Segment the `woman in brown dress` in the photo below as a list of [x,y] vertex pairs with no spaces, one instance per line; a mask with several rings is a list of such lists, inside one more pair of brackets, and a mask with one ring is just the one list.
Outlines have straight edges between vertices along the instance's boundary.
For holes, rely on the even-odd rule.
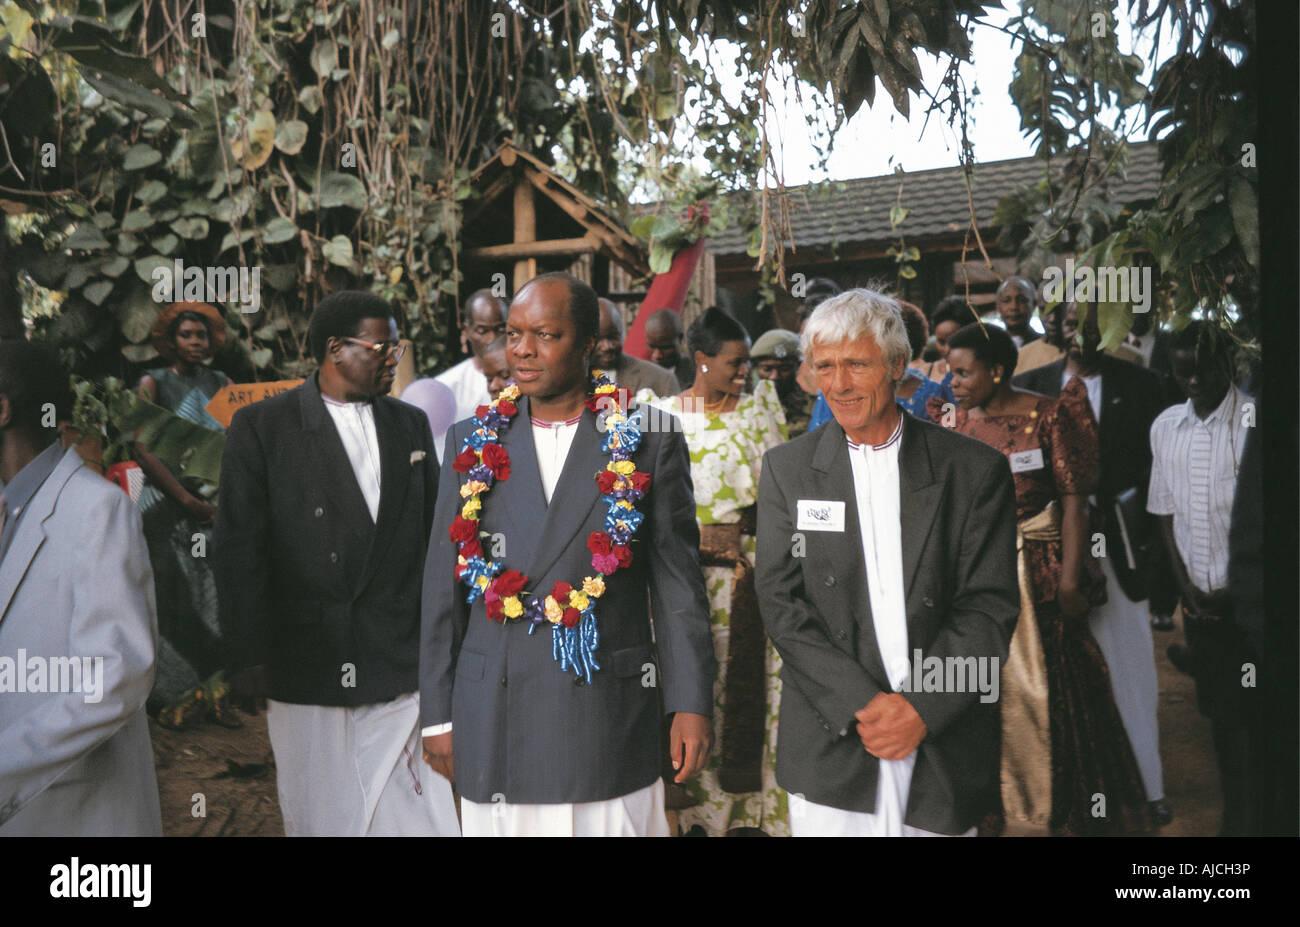
[[1009,456],[1016,492],[1022,612],[1002,674],[1001,701],[1003,717],[1002,793],[1005,818],[1049,826],[1055,835],[1125,834],[1150,829],[1145,792],[1114,700],[1105,660],[1089,632],[1088,609],[1105,601],[1104,579],[1088,548],[1087,496],[1095,490],[1099,473],[1097,431],[1083,383],[1073,379],[1055,399],[1011,387],[1018,351],[1003,328],[978,324],[967,325],[950,338],[948,360],[959,409],[945,408],[931,399],[931,419],[991,445]]

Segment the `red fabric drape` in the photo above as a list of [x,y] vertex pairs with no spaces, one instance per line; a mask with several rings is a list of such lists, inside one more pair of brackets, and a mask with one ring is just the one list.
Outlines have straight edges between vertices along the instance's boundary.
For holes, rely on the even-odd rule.
[[632,326],[625,339],[623,347],[624,352],[643,359],[647,358],[646,340],[644,331],[646,320],[658,309],[669,308],[680,314],[689,285],[704,251],[705,239],[701,238],[675,255],[668,273],[656,275],[652,281],[646,298],[639,308]]

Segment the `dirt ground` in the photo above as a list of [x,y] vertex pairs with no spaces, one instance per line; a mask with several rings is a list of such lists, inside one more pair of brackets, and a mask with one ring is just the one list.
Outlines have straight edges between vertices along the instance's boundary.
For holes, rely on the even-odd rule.
[[[164,831],[167,836],[283,836],[283,827],[276,794],[275,769],[263,714],[243,717],[246,726],[232,731],[209,723],[193,731],[171,732],[150,723],[161,794]],[[1159,685],[1159,718],[1166,799],[1175,820],[1160,832],[1160,836],[1212,836],[1218,832],[1221,811],[1209,724],[1196,710],[1193,681],[1170,665],[1165,652],[1168,644],[1183,641],[1181,622],[1176,632],[1155,632],[1155,646]]]

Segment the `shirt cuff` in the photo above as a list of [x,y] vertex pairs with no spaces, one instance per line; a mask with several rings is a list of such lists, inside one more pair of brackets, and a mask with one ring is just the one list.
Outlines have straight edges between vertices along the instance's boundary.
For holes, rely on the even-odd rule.
[[452,723],[448,722],[442,724],[434,725],[423,728],[421,732],[421,737],[426,737],[437,736],[452,732]]

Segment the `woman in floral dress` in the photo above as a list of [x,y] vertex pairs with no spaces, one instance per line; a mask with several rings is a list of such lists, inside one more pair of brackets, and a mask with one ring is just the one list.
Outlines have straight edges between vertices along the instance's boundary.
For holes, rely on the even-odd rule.
[[704,772],[684,786],[695,804],[678,812],[682,833],[789,835],[786,796],[775,780],[777,714],[780,699],[779,658],[763,631],[753,590],[754,522],[762,455],[787,439],[783,410],[772,382],[760,381],[752,394],[744,394],[749,372],[749,339],[743,327],[724,312],[712,307],[691,326],[686,338],[698,371],[692,389],[675,397],[659,398],[644,389],[637,399],[679,416],[689,451],[701,537],[701,560],[711,607],[711,619],[718,669],[714,694],[715,750]]
[[[1107,664],[1089,630],[1088,610],[1105,602],[1105,581],[1089,552],[1086,498],[1095,491],[1100,472],[1097,431],[1083,383],[1074,378],[1055,399],[1010,387],[1018,352],[1005,329],[976,323],[962,328],[950,338],[948,360],[958,403],[952,427],[1005,453],[1015,481],[1022,609],[1002,674],[1002,799],[1004,819],[1049,826],[1056,835],[1118,835],[1150,830],[1146,797],[1136,762],[1114,700]],[[930,398],[931,415],[939,420],[939,398]]]

